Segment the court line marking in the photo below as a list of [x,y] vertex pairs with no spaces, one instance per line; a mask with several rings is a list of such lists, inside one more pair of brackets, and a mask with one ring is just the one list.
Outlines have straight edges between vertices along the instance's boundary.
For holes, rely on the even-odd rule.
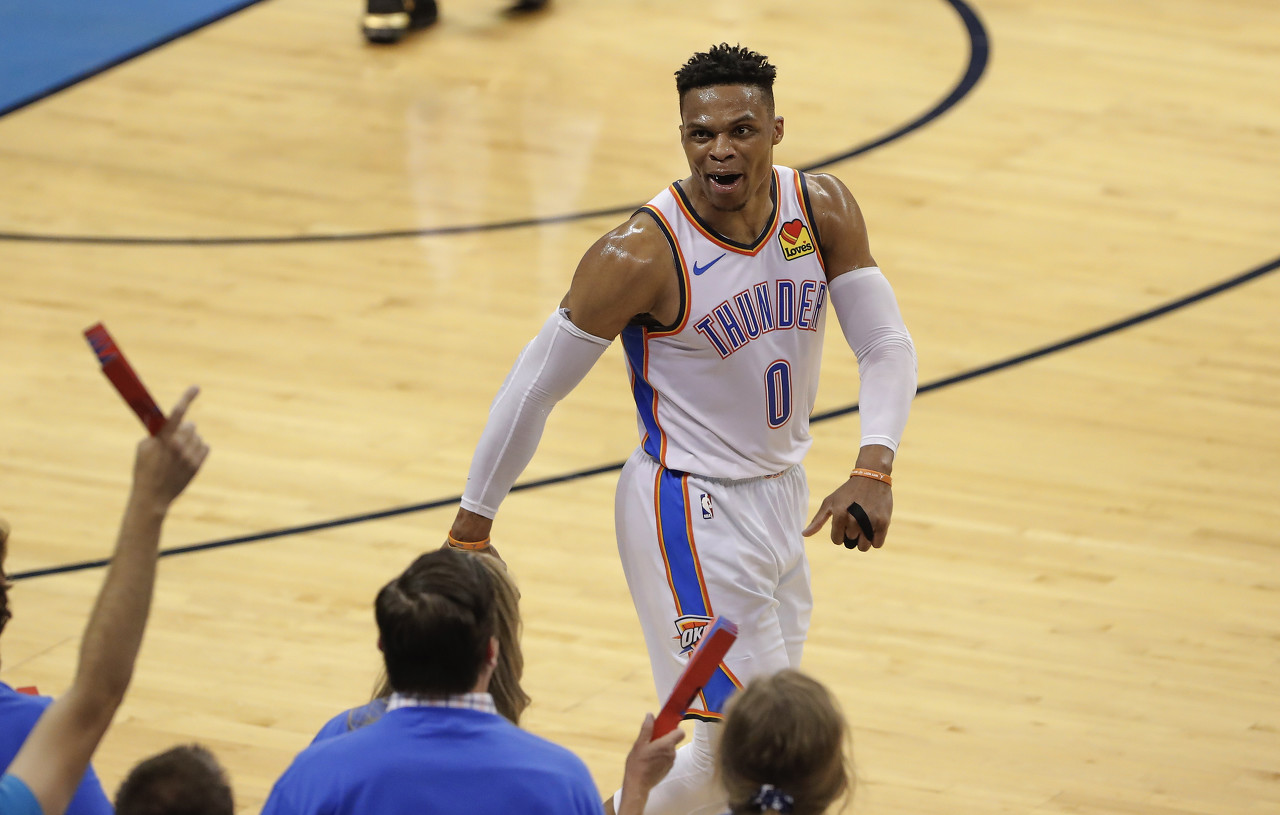
[[[299,235],[195,237],[60,235],[0,231],[0,241],[125,246],[251,246],[394,240],[467,234],[552,225],[633,213],[643,202],[581,212],[479,224],[381,231]],[[958,82],[945,97],[919,116],[883,135],[845,151],[800,168],[803,172],[812,172],[863,154],[897,140],[933,122],[954,107],[975,88],[989,64],[990,46],[986,30],[976,12],[962,0],[943,0],[951,6],[963,23],[969,40],[970,54],[965,70]]]
[[[1101,338],[1176,311],[1259,278],[1280,268],[1280,256],[1269,262],[1156,307],[1057,342],[927,383],[917,389],[917,396],[991,374]],[[90,236],[42,236],[0,233],[0,240],[51,241],[93,243],[231,245],[243,243],[292,243],[328,240],[366,240],[454,234],[543,225],[617,214],[634,209],[630,206],[540,219],[525,219],[490,224],[363,234],[261,238],[155,239],[149,238],[105,238]],[[988,36],[979,16],[962,0],[946,0],[959,13],[970,39],[970,58],[964,75],[948,95],[922,116],[879,138],[801,169],[808,172],[857,156],[901,138],[939,117],[971,92],[984,73],[991,53]],[[301,534],[439,508],[457,504],[462,496],[450,497],[297,526],[161,550],[160,558]],[[615,462],[516,485],[511,493],[558,484],[620,470],[625,462]],[[105,567],[109,559],[97,559],[11,574],[10,580],[19,580]],[[856,404],[811,415],[810,423],[826,421],[859,411]]]
[[[946,0],[961,17],[969,39],[970,53],[964,74],[948,95],[924,114],[885,135],[803,169],[807,172],[829,164],[849,159],[894,141],[936,119],[970,93],[983,75],[989,61],[990,46],[986,30],[977,14],[962,0]],[[433,509],[457,503],[461,496],[451,497],[368,513],[219,540],[160,550],[159,557],[165,557],[266,540]],[[449,234],[555,223],[634,210],[632,206],[546,219],[533,219],[469,227],[447,227],[428,232],[432,234]],[[513,486],[512,492],[536,488],[619,470],[624,462],[616,462]],[[104,567],[110,559],[97,559],[10,574],[9,578],[14,581]],[[107,239],[63,236],[60,241],[86,243],[172,243],[177,239]],[[0,239],[35,241],[53,240],[49,237],[0,233]],[[420,237],[424,231],[415,230],[403,233],[383,233],[384,237]],[[279,239],[254,239],[254,243],[285,242]],[[197,243],[204,245],[229,239],[206,239]],[[811,422],[844,414],[835,413],[828,417],[811,417]],[[857,404],[841,410],[851,412],[857,409]]]
[[[916,390],[918,396],[1019,365],[1108,336],[1168,314],[1235,288],[1280,269],[1280,256],[1269,262],[1161,305],[1060,341],[927,383]],[[162,550],[158,556],[167,557],[312,532],[454,505],[460,501],[460,495],[303,525],[278,529],[237,537]],[[510,492],[518,492],[577,480],[620,470],[625,462],[621,461],[515,485]],[[110,560],[100,559],[17,573],[9,576],[11,581],[79,571],[106,566]],[[857,412],[858,404],[812,415],[811,423],[826,421]]]

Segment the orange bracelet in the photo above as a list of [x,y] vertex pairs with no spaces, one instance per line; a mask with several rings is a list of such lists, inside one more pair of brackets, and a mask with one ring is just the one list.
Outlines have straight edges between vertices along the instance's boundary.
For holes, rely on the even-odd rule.
[[471,551],[480,551],[490,548],[491,538],[487,537],[481,541],[471,542],[458,541],[452,537],[451,533],[447,533],[447,541],[449,546],[456,549]]
[[868,478],[883,482],[887,486],[892,486],[892,479],[890,475],[873,470],[862,468],[854,468],[850,473],[850,478],[857,476]]

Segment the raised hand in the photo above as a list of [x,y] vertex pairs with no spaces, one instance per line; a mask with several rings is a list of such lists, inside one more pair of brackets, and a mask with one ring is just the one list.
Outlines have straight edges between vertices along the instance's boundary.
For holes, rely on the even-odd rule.
[[174,407],[164,426],[156,436],[143,439],[137,446],[134,471],[134,493],[136,498],[153,501],[156,509],[165,510],[178,497],[195,476],[209,453],[209,447],[197,433],[195,424],[185,420],[186,412],[200,391],[198,387],[190,386]]
[[640,815],[643,811],[650,792],[671,770],[676,756],[676,746],[685,734],[677,728],[655,740],[652,736],[655,718],[652,714],[647,714],[638,735],[626,759],[620,806],[616,815]]

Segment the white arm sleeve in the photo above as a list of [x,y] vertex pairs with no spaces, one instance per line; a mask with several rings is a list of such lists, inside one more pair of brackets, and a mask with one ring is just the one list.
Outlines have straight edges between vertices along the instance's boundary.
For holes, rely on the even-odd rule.
[[491,519],[496,515],[498,507],[533,456],[552,408],[582,380],[611,342],[584,332],[569,320],[565,309],[560,309],[551,315],[535,338],[524,348],[492,403],[488,419],[473,457],[461,503],[462,508]]
[[838,276],[829,282],[830,299],[845,337],[857,357],[860,377],[859,408],[862,432],[861,445],[880,444],[896,451],[906,424],[910,406],[917,384],[917,359],[914,345],[901,316],[892,288],[878,267],[865,267]]

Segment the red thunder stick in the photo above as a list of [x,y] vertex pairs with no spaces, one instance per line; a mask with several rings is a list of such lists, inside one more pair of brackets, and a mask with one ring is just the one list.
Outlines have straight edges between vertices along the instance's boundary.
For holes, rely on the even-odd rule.
[[716,617],[705,631],[699,644],[655,721],[652,739],[657,739],[675,728],[700,689],[705,686],[738,636],[738,628],[736,624],[724,617]]
[[101,364],[103,372],[127,403],[138,416],[152,436],[156,436],[167,420],[120,350],[101,322],[83,331],[85,336]]

